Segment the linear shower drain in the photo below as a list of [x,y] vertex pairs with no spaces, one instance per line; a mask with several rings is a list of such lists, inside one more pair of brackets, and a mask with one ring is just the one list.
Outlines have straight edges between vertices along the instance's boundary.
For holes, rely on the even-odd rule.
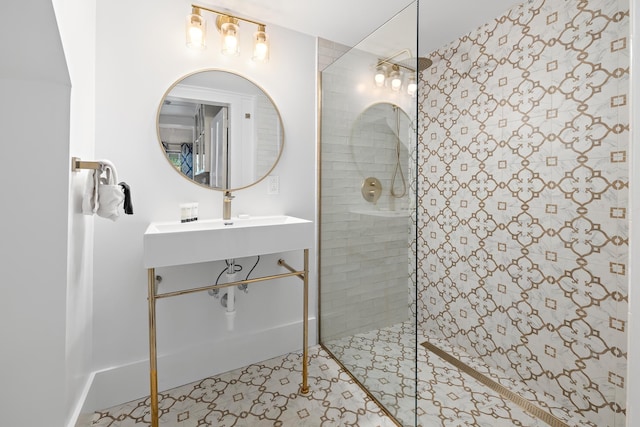
[[421,345],[445,361],[459,369],[461,371],[469,375],[503,397],[509,400],[519,406],[531,415],[539,419],[552,427],[570,427],[570,426],[547,411],[533,404],[528,400],[515,393],[483,374],[457,359],[453,356],[430,343],[427,341],[421,344]]

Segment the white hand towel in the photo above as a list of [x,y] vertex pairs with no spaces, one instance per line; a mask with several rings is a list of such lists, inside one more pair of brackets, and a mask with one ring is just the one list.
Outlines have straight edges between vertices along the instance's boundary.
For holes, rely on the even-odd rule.
[[98,192],[97,203],[97,209],[96,213],[100,216],[115,221],[119,218],[119,208],[124,204],[124,194],[121,187],[118,183],[117,172],[114,165],[110,161],[104,160],[100,160],[102,167],[102,172],[97,187]]
[[82,206],[82,210],[83,214],[88,215],[92,215],[96,213],[98,206],[98,186],[101,172],[101,168],[99,169],[93,170],[88,174],[84,192]]

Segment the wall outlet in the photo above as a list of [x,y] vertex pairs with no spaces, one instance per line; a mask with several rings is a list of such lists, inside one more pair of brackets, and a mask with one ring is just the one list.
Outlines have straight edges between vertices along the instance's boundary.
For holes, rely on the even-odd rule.
[[279,176],[273,175],[269,175],[268,178],[268,189],[267,193],[271,195],[274,195],[279,194]]

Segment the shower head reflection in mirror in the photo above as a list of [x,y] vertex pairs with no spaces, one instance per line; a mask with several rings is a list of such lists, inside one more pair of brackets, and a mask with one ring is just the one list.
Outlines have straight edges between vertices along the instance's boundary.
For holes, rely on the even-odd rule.
[[362,178],[375,177],[379,179],[387,197],[382,199],[377,207],[381,209],[390,209],[394,210],[402,207],[403,200],[408,199],[407,185],[407,175],[409,159],[409,152],[408,148],[414,132],[409,116],[397,105],[385,102],[373,104],[364,110],[354,122],[351,131],[349,142],[350,149],[354,163]]

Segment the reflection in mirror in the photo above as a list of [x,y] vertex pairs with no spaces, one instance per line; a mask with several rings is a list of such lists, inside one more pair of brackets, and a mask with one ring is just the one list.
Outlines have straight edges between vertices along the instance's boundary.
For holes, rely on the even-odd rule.
[[282,122],[278,111],[270,97],[259,87],[244,77],[222,70],[204,70],[183,77],[171,86],[163,98],[158,111],[157,122],[158,137],[168,160],[180,174],[203,186],[224,191],[233,191],[255,184],[268,175],[275,166],[280,156],[284,141]]
[[408,145],[411,140],[413,130],[409,116],[397,105],[390,103],[376,103],[364,110],[353,123],[350,134],[349,145],[354,162],[362,178],[375,177],[380,180],[387,193],[393,198],[399,199],[407,195],[407,171],[409,158]]

